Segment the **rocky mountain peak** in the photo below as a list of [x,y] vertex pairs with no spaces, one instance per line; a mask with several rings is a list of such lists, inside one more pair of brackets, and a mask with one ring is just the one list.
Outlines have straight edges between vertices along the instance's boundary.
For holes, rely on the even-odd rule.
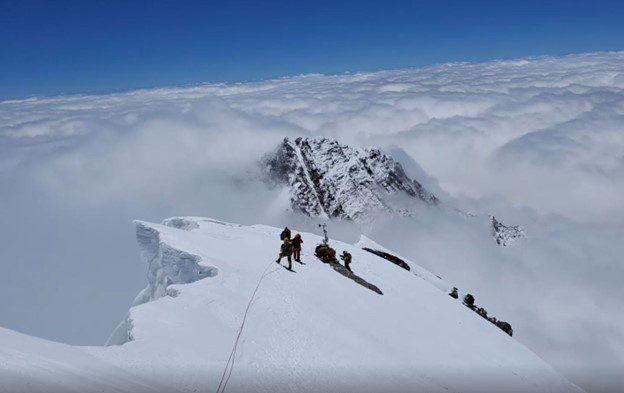
[[346,219],[356,221],[369,221],[373,213],[382,212],[403,215],[411,215],[417,203],[424,203],[428,205],[437,205],[440,201],[417,181],[408,177],[400,164],[377,148],[366,149],[344,145],[333,139],[325,137],[309,138],[300,137],[295,139],[285,138],[275,151],[265,157],[264,163],[271,180],[275,182],[289,187],[291,208],[313,217]]
[[524,229],[520,226],[512,225],[508,226],[503,224],[499,221],[493,216],[490,216],[490,218],[492,229],[492,235],[497,243],[498,245],[505,246],[513,244],[517,240],[525,237]]

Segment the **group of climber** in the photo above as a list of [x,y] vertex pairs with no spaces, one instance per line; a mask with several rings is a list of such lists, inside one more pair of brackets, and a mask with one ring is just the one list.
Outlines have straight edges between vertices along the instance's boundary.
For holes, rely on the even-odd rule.
[[[281,263],[282,258],[286,257],[288,262],[288,269],[292,271],[292,262],[291,255],[295,261],[304,264],[301,261],[301,247],[303,240],[300,234],[296,234],[291,240],[291,230],[287,227],[286,226],[279,236],[282,241],[278,258],[275,263]],[[316,247],[315,254],[320,260],[326,263],[331,262],[336,262],[336,251],[327,244],[327,242],[323,242]],[[345,250],[339,257],[344,261],[345,268],[351,271],[350,265],[352,258],[351,254]]]
[[[475,312],[483,318],[487,320],[495,325],[506,333],[510,336],[514,335],[513,334],[513,330],[511,325],[507,322],[499,320],[495,317],[488,316],[487,312],[484,308],[475,306],[475,299],[473,295],[468,293],[464,296],[463,300],[463,304],[470,309]],[[454,287],[449,294],[452,298],[459,299],[458,288]]]
[[303,241],[299,233],[294,236],[291,241],[291,230],[286,226],[282,232],[281,231],[280,238],[282,241],[278,258],[275,263],[281,263],[281,259],[286,256],[288,263],[288,269],[292,271],[292,261],[291,257],[294,256],[295,261],[301,263],[301,245]]

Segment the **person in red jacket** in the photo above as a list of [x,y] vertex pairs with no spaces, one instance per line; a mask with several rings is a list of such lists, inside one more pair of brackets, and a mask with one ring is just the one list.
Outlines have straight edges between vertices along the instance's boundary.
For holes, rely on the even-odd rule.
[[292,248],[295,261],[301,263],[301,253],[301,245],[303,242],[302,238],[301,238],[300,234],[296,234],[294,238],[291,241]]

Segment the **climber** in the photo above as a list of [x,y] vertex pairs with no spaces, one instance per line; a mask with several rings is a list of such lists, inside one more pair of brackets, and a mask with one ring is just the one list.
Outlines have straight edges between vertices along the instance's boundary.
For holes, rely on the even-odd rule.
[[291,235],[291,232],[289,228],[287,227],[286,226],[282,232],[281,231],[280,238],[281,240],[285,240],[283,239],[286,238],[290,239]]
[[469,308],[473,310],[476,310],[476,308],[474,304],[475,299],[473,295],[469,294],[467,294],[464,298],[463,303]]
[[280,248],[280,252],[277,261],[276,259],[276,263],[281,263],[282,256],[283,257],[287,257],[288,263],[288,269],[292,271],[292,263],[291,259],[292,251],[292,246],[288,237],[284,237],[286,238],[283,238],[283,242]]
[[450,296],[455,299],[458,299],[458,288],[454,286],[452,290],[450,294],[449,292],[449,296]]
[[303,241],[300,234],[296,234],[292,240],[291,242],[294,258],[295,261],[301,263],[301,243],[303,243]]
[[344,250],[340,258],[344,261],[345,267],[347,270],[351,271],[350,265],[352,258],[351,254],[345,250]]
[[512,327],[508,322],[502,321],[498,321],[494,324],[510,336],[513,336],[513,331]]

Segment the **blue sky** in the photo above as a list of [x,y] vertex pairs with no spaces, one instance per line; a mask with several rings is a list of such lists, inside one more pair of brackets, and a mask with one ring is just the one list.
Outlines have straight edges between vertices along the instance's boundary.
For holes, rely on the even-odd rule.
[[620,1],[516,1],[377,1],[275,1],[271,2],[247,1],[58,1],[0,0],[0,98],[80,92],[105,91],[143,87],[209,82],[255,80],[311,72],[332,73],[415,66],[451,61],[477,61],[500,58],[624,49],[624,2]]

